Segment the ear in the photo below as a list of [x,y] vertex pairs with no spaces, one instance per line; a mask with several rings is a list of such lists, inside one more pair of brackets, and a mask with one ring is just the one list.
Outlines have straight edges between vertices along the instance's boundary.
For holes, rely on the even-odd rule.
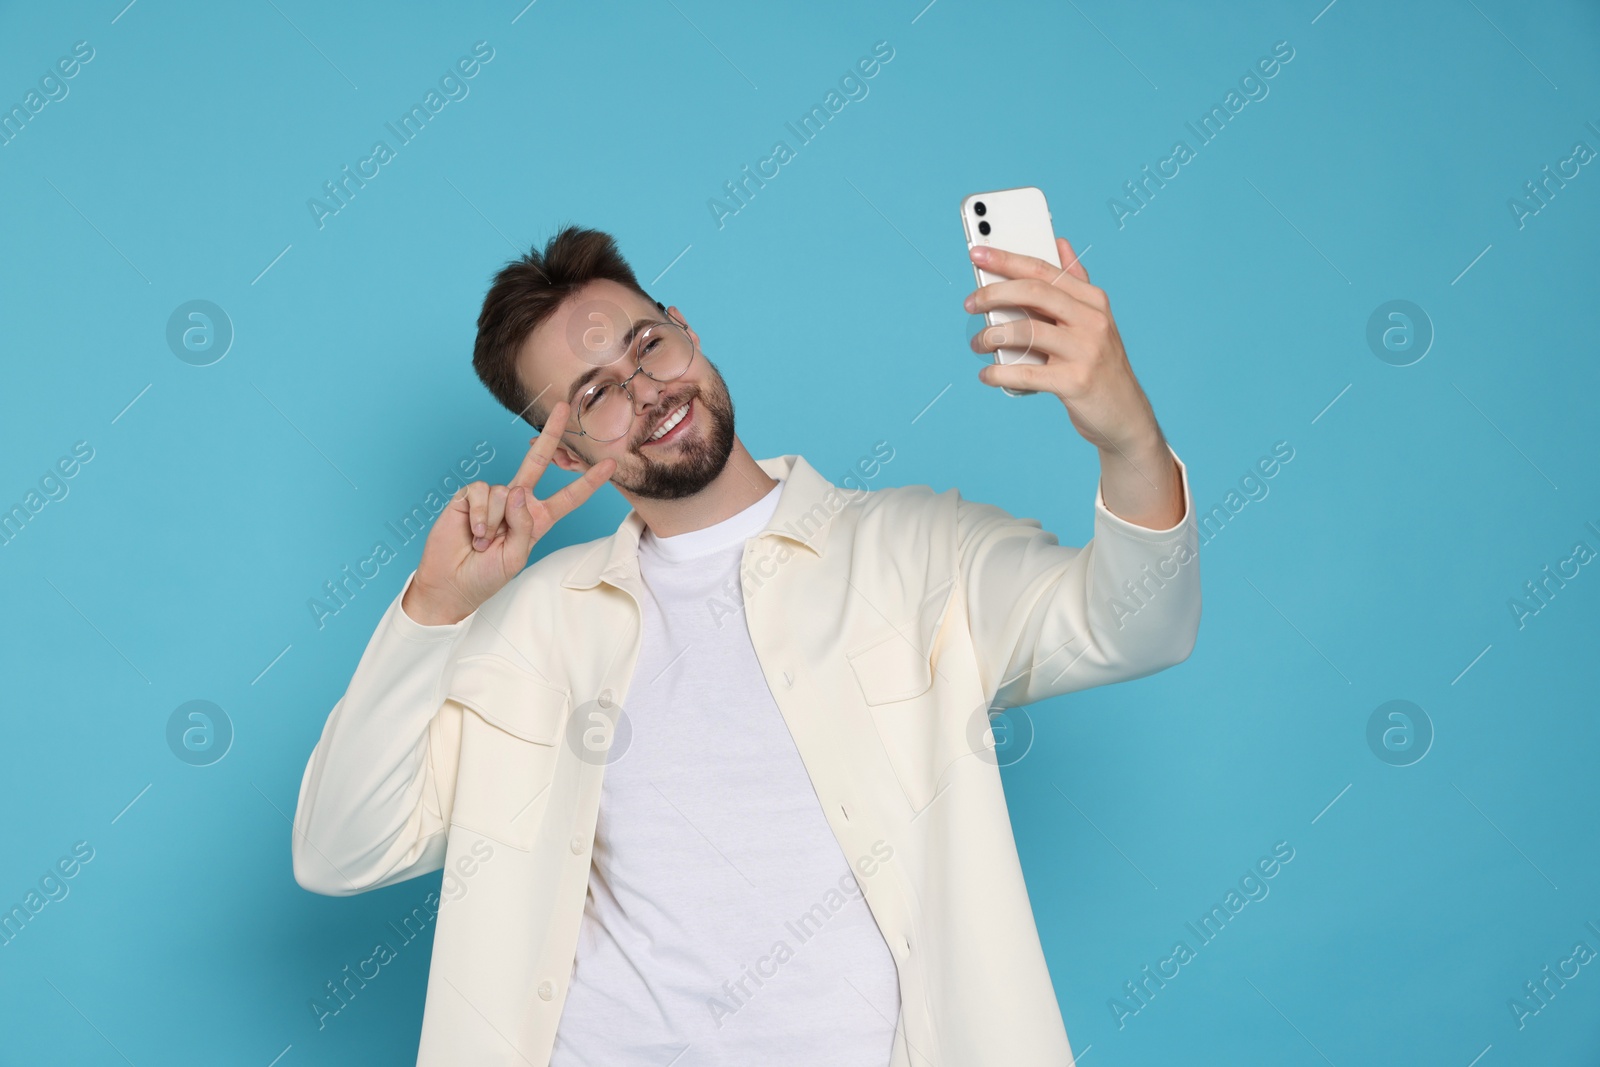
[[587,471],[590,465],[562,444],[557,446],[552,454],[552,458],[556,465],[563,470],[581,474]]
[[701,347],[701,341],[697,333],[689,325],[677,307],[673,305],[666,309],[668,317],[684,327],[697,349]]

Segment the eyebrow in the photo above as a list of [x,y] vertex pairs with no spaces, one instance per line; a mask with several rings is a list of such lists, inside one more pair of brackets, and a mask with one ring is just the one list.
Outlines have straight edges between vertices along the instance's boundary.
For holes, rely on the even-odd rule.
[[[566,400],[571,407],[581,390],[603,372],[606,365],[592,367],[583,373],[570,385]],[[630,351],[636,335],[643,329],[663,321],[658,319],[644,318],[636,318],[621,338],[621,351],[625,354]]]

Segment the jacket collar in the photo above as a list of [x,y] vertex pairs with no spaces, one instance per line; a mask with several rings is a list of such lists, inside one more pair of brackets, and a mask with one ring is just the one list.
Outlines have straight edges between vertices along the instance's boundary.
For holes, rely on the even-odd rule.
[[[843,499],[837,488],[796,453],[756,460],[758,466],[770,476],[782,480],[783,484],[776,509],[768,524],[757,536],[777,536],[798,544],[820,557],[823,553],[832,520],[839,509],[825,502],[829,495]],[[630,509],[613,535],[594,541],[591,547],[568,572],[562,583],[565,588],[588,589],[603,580],[614,582],[636,569],[637,546],[646,524],[635,509]]]

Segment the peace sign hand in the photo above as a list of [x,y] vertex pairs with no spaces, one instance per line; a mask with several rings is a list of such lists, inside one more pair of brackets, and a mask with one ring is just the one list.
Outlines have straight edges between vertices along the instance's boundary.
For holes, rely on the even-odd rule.
[[505,486],[476,481],[458,490],[430,530],[417,571],[401,605],[406,614],[423,625],[450,625],[467,617],[523,570],[534,545],[561,519],[585,502],[614,473],[616,461],[607,457],[545,500],[536,499],[532,490],[546,470],[561,434],[558,428],[565,425],[570,405],[558,400],[546,422],[547,431],[537,436],[513,478]]

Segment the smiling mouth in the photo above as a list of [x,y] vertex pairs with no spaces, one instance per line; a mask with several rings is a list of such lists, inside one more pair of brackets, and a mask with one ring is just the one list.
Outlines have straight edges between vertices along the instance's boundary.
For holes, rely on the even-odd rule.
[[682,435],[695,412],[693,399],[691,398],[668,415],[655,430],[642,444],[651,445],[673,441]]

